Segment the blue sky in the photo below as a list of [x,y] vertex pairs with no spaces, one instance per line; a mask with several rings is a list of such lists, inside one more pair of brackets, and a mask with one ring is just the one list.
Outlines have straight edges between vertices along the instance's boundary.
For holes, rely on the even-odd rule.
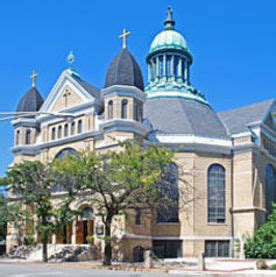
[[[172,4],[177,29],[185,36],[194,58],[194,62],[191,71],[191,80],[193,85],[204,93],[214,109],[221,111],[275,97],[276,87],[275,77],[276,53],[276,19],[275,15],[276,1],[272,0],[259,1],[255,0],[195,0],[191,1],[181,0],[118,0],[114,1],[100,0],[49,0],[45,1],[23,0],[8,0],[0,2],[0,51],[1,55],[0,70],[0,111],[14,111],[20,98],[31,87],[30,75],[33,68],[39,72],[38,87],[45,98],[60,74],[67,66],[65,58],[70,50],[74,51],[76,58],[74,66],[84,79],[99,87],[103,86],[105,74],[109,64],[121,47],[121,41],[117,38],[125,26],[132,32],[128,46],[142,68],[145,81],[147,76],[145,58],[154,35],[161,30],[168,4]],[[13,143],[13,131],[10,122],[0,123],[0,176],[3,175],[12,158],[10,148]]]

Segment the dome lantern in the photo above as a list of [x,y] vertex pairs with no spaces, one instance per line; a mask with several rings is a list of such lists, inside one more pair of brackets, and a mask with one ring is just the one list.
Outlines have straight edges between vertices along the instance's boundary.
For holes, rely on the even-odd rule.
[[155,97],[176,97],[174,96],[195,99],[207,103],[204,95],[192,87],[190,81],[190,69],[193,59],[186,41],[182,34],[175,30],[175,21],[173,17],[173,12],[171,7],[168,7],[167,15],[164,24],[164,29],[156,35],[151,44],[148,56],[147,55],[148,73],[148,82],[145,89],[148,98]]

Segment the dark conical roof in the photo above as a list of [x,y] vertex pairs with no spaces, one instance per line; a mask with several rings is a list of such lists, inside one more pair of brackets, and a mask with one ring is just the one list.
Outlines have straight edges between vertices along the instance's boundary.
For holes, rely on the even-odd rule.
[[135,86],[142,90],[144,89],[144,85],[142,73],[140,68],[136,61],[129,51],[125,48],[123,48],[114,59],[110,65],[108,69],[105,81],[105,87],[109,87],[115,85],[122,85]]
[[29,112],[38,111],[42,105],[44,101],[41,95],[37,89],[36,87],[32,87],[21,99],[17,107],[16,111],[19,112]]

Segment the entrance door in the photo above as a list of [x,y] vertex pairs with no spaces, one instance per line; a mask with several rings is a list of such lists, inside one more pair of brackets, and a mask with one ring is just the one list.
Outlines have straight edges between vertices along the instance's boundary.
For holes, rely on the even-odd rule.
[[94,225],[94,221],[92,220],[79,220],[78,222],[77,220],[77,225],[76,242],[78,244],[87,244],[87,239],[86,241],[87,236],[93,236],[94,232],[93,233]]

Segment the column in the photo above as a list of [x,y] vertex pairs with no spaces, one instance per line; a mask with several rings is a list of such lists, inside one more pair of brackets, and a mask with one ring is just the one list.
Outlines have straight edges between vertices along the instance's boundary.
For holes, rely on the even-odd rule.
[[156,58],[156,79],[159,79],[160,77],[160,69],[159,71],[160,67],[160,63],[158,55]]
[[186,61],[186,79],[187,77],[186,82],[189,86],[190,84],[190,74],[189,65]]
[[175,58],[174,60],[174,55],[172,55],[171,58],[171,66],[170,64],[171,68],[171,78],[174,82],[175,79],[174,74],[174,64]]
[[53,234],[52,237],[52,244],[56,244],[56,234]]
[[72,244],[76,244],[76,240],[77,226],[77,218],[73,220],[72,225],[72,235],[71,242]]
[[163,73],[165,79],[167,79],[166,64],[166,55],[163,55],[163,71],[164,75]]
[[152,80],[152,65],[150,60],[148,63],[148,82],[150,83]]
[[179,58],[178,68],[177,71],[178,71],[177,74],[177,80],[180,81],[181,81],[183,77],[182,74],[182,60],[180,56]]

